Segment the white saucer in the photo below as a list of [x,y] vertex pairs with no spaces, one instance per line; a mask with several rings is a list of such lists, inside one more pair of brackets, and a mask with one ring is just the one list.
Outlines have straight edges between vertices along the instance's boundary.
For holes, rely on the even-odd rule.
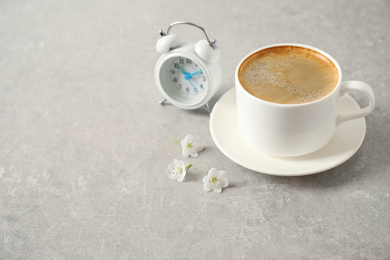
[[[364,139],[366,130],[366,122],[364,117],[346,122],[339,126],[329,143],[319,150],[308,155],[296,157],[278,157],[265,154],[258,151],[253,148],[242,139],[239,132],[237,123],[236,102],[236,97],[235,88],[232,88],[223,95],[215,105],[211,114],[210,125],[210,129],[213,140],[219,149],[230,159],[240,165],[248,169],[266,174],[284,176],[299,176],[313,174],[328,170],[337,166],[343,163],[353,156],[359,149]],[[358,109],[359,107],[355,100],[346,94],[340,100],[338,109],[342,111],[346,111]]]

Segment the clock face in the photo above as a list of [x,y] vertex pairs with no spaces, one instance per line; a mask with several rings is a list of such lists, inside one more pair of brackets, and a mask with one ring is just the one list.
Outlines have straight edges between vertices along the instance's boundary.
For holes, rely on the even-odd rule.
[[207,86],[207,80],[203,72],[202,68],[192,60],[188,58],[179,56],[171,60],[168,69],[168,73],[173,86],[184,96],[195,96],[201,94],[206,90]]

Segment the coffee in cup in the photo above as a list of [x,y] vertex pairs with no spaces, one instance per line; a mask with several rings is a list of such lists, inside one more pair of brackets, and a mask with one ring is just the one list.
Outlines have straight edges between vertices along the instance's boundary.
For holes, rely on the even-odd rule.
[[311,102],[319,99],[331,93],[336,86],[338,81],[338,74],[337,69],[333,63],[324,55],[311,49],[295,46],[279,46],[268,48],[251,55],[242,62],[238,72],[238,78],[244,89],[257,98],[276,103],[285,104],[297,104]]

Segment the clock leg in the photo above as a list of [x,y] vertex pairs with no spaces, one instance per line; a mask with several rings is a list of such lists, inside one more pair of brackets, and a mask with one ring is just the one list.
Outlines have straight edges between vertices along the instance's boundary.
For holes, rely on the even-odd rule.
[[204,107],[209,114],[211,115],[211,111],[208,103],[207,102],[204,106]]
[[165,102],[168,101],[164,98],[160,100],[159,103],[161,105],[165,105]]

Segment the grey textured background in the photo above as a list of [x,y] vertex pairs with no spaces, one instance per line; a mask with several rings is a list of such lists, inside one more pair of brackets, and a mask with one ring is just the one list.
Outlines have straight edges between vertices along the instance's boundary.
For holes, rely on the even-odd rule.
[[[324,1],[275,1],[190,1],[118,0],[107,1],[77,0],[0,0],[0,259],[349,259],[390,259],[390,164],[389,160],[390,0]],[[169,105],[162,107],[157,103],[160,97],[154,82],[154,66],[159,56],[155,50],[155,43],[159,38],[158,31],[176,20],[187,20],[205,27],[211,38],[218,39],[222,55],[221,62],[223,77],[221,89],[213,99],[211,105],[224,93],[234,86],[234,70],[241,58],[251,51],[265,45],[283,42],[305,43],[323,49],[337,59],[343,70],[345,80],[362,80],[372,85],[377,98],[376,110],[367,120],[367,135],[361,148],[350,160],[334,169],[312,176],[289,178],[270,176],[248,170],[230,161],[215,146],[209,133],[209,117],[203,110],[183,111]],[[221,194],[205,193],[201,180],[211,166],[226,170],[230,185]],[[205,148],[198,158],[183,158],[179,147],[172,139],[182,139],[188,132],[201,137]],[[193,164],[185,183],[169,180],[167,167],[174,157]],[[176,31],[186,40],[196,41],[204,37],[199,30],[177,27]]]

